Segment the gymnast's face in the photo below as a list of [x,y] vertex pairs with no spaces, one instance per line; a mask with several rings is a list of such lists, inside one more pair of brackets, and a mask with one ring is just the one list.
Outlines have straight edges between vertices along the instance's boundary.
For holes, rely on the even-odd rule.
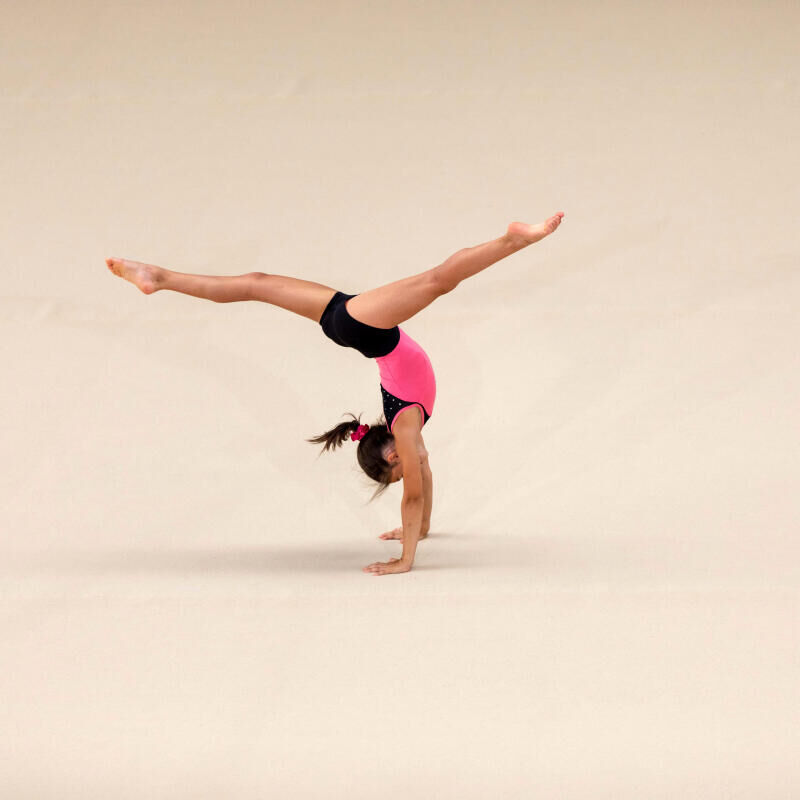
[[391,482],[393,483],[402,479],[403,471],[403,467],[399,457],[393,444],[389,444],[384,457],[392,466]]

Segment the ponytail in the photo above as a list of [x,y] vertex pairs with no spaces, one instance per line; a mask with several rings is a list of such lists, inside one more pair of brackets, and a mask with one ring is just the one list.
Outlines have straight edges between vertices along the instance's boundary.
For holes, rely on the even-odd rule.
[[353,417],[353,421],[343,422],[331,429],[315,437],[305,440],[314,444],[324,444],[322,452],[326,452],[341,446],[348,437],[356,433],[360,426],[360,417],[356,418],[353,414],[349,415]]
[[394,437],[388,429],[383,417],[374,425],[361,424],[360,418],[350,413],[352,420],[340,423],[333,428],[317,436],[305,440],[313,444],[323,444],[322,453],[341,447],[348,438],[358,443],[356,454],[360,467],[370,478],[380,484],[372,499],[380,495],[391,484],[392,468],[384,456],[386,446],[394,441]]

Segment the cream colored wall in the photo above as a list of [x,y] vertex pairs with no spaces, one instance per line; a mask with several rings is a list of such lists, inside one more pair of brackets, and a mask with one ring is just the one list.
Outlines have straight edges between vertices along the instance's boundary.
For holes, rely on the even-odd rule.
[[[0,468],[2,633],[0,795],[17,798],[529,798],[792,798],[799,792],[798,750],[798,303],[800,299],[798,9],[793,3],[712,3],[696,8],[663,3],[88,3],[5,3],[0,10],[0,229],[3,464]],[[113,255],[211,275],[259,271],[296,275],[354,293],[420,271],[459,249],[502,234],[509,220],[541,220],[558,209],[567,215],[557,234],[466,282],[404,326],[431,356],[439,383],[435,412],[424,432],[435,480],[432,530],[411,573],[374,579],[359,568],[400,549],[375,537],[399,523],[400,486],[373,504],[351,448],[323,456],[303,441],[354,411],[370,422],[380,411],[377,368],[354,352],[333,346],[310,321],[260,303],[217,305],[167,291],[147,297],[109,273],[103,259]]]

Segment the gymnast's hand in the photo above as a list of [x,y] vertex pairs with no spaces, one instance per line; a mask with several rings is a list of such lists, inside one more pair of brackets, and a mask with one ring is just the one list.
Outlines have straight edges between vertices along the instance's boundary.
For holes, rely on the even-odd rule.
[[[378,538],[385,540],[402,540],[403,536],[403,531],[402,526],[391,531],[381,534]],[[427,537],[427,531],[423,529],[420,534],[419,539],[423,539]]]
[[375,562],[363,568],[364,572],[370,573],[377,575],[392,574],[406,572],[410,571],[411,567],[411,563],[405,562],[397,558],[393,558],[386,562]]

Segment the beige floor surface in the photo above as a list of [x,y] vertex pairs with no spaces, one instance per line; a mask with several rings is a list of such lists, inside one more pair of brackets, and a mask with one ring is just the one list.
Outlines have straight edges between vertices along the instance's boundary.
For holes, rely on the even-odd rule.
[[[321,3],[91,3],[3,3],[0,72],[2,441],[0,551],[0,797],[6,799],[407,798],[772,799],[800,797],[799,468],[800,208],[800,12],[796,3]],[[464,283],[403,327],[428,350],[436,371],[439,396],[424,434],[434,474],[433,532],[408,575],[368,577],[359,568],[399,550],[376,536],[399,523],[399,485],[374,504],[351,448],[323,456],[304,440],[355,412],[371,423],[380,412],[377,368],[355,352],[335,347],[310,321],[262,303],[217,305],[167,291],[148,297],[107,272],[104,258],[119,255],[192,273],[233,274],[257,270],[303,277],[355,293],[432,266],[457,249],[499,236],[512,219],[536,221],[558,210],[567,214],[557,234]]]

